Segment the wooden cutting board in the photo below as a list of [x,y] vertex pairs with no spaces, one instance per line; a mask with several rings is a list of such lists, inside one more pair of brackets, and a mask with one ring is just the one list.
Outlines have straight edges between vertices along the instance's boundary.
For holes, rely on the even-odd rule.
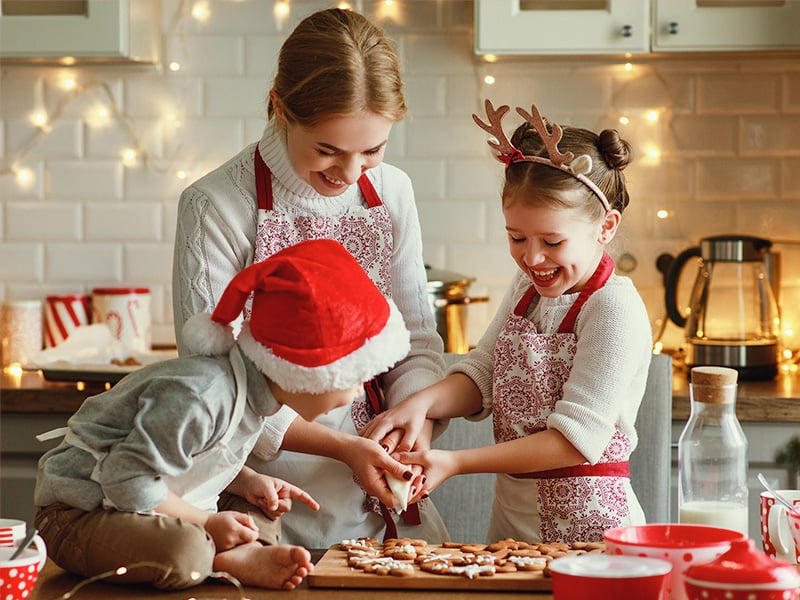
[[[327,550],[306,579],[309,587],[326,588],[411,589],[507,591],[552,591],[552,580],[541,572],[529,571],[520,571],[512,573],[497,573],[492,576],[483,576],[473,579],[458,575],[441,575],[423,571],[415,567],[415,576],[403,577],[366,573],[359,569],[349,567],[347,563],[347,552],[334,547]],[[438,548],[432,544],[429,548]]]

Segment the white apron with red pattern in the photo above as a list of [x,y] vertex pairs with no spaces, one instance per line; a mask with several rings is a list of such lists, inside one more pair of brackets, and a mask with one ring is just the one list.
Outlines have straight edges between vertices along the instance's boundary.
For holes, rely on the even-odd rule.
[[[271,175],[257,148],[254,154],[258,208],[258,221],[254,259],[256,263],[285,248],[307,239],[333,239],[340,242],[356,259],[385,296],[391,297],[391,263],[393,236],[390,216],[366,174],[359,177],[358,184],[368,206],[352,209],[340,217],[313,217],[292,215],[273,210]],[[349,467],[340,461],[308,454],[283,451],[273,460],[255,465],[253,458],[248,464],[267,474],[287,480],[309,492],[322,506],[316,513],[295,501],[292,511],[282,515],[282,543],[298,544],[310,547],[328,547],[343,540],[361,536],[381,537],[386,527],[377,499],[367,496],[353,480],[353,474]],[[348,406],[337,408],[315,421],[337,431],[356,435],[375,415],[375,411],[365,395]],[[442,541],[447,530],[432,503],[424,501],[419,504],[424,514],[421,525],[412,524],[420,519],[415,509],[404,516],[413,523],[395,518],[397,530],[396,535]]]
[[[628,465],[632,442],[618,427],[597,465],[586,464],[575,467],[535,473],[497,474],[494,501],[488,534],[489,541],[510,537],[523,540],[552,542],[602,541],[604,530],[623,525],[644,523],[644,515],[631,487]],[[546,429],[546,421],[563,394],[563,387],[570,374],[577,343],[574,327],[576,317],[589,296],[604,285],[613,271],[613,261],[605,254],[597,269],[568,311],[556,334],[540,334],[526,315],[536,292],[533,285],[519,302],[499,335],[494,352],[493,417],[495,443],[499,443],[526,436]]]

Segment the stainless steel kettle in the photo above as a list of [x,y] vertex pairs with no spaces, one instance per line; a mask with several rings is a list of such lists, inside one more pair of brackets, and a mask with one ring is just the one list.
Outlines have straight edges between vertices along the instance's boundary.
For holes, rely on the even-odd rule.
[[[737,235],[721,235],[701,239],[699,246],[686,249],[677,255],[668,269],[665,280],[665,300],[668,317],[679,327],[684,327],[687,344],[686,362],[689,367],[704,365],[724,366],[737,369],[740,379],[759,380],[772,379],[777,375],[779,356],[780,315],[769,273],[771,241],[756,237]],[[677,286],[684,267],[692,257],[700,258],[699,266],[686,313],[680,311],[677,304]]]

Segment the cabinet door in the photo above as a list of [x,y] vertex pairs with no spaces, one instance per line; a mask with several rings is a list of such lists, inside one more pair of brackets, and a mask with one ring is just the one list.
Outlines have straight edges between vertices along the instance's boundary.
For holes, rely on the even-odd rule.
[[800,48],[800,1],[791,0],[654,0],[653,51],[736,51],[793,49]]
[[[28,3],[24,0],[2,1],[4,14],[0,19],[0,55],[5,59],[48,59],[66,57],[78,59],[111,59],[141,62],[156,62],[158,55],[160,37],[159,20],[159,6],[157,0],[87,0],[83,3]],[[76,6],[75,12],[58,9],[66,6]]]
[[475,0],[475,53],[480,54],[525,54],[529,55],[642,53],[649,51],[650,4],[648,0]]

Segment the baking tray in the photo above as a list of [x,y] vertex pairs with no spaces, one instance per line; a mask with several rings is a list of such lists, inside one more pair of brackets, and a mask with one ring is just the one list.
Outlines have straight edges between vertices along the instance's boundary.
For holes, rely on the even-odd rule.
[[148,365],[177,357],[177,352],[173,350],[160,350],[137,354],[135,358],[142,364],[136,365],[117,365],[109,363],[91,363],[77,364],[64,361],[58,361],[44,365],[24,365],[24,370],[40,370],[44,379],[50,381],[85,382],[116,383],[128,374]]
[[[552,592],[552,580],[540,571],[521,571],[510,573],[497,573],[492,576],[484,576],[471,579],[463,576],[435,574],[423,571],[415,567],[415,576],[403,577],[366,573],[359,569],[349,567],[347,563],[347,552],[335,546],[328,549],[306,578],[308,586],[312,588],[365,589],[395,589],[404,590],[419,589],[465,591],[531,591]],[[431,549],[440,547],[436,545],[429,545]]]

